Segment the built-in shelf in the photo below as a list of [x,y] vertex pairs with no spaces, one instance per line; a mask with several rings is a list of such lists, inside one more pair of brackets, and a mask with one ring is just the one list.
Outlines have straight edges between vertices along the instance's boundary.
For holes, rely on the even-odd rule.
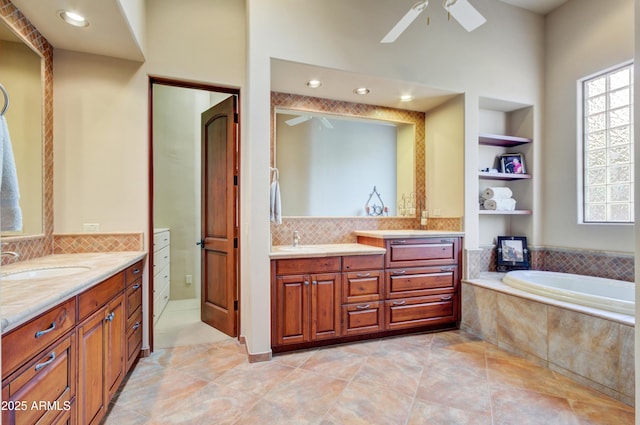
[[529,210],[522,210],[506,211],[492,210],[488,210],[480,209],[478,214],[485,215],[531,215],[533,211]]
[[531,179],[531,174],[519,174],[495,172],[479,172],[479,178],[489,180],[514,180],[527,179]]
[[479,136],[479,144],[496,146],[509,147],[530,143],[532,142],[532,139],[528,138],[514,136],[500,135],[495,134],[481,133]]

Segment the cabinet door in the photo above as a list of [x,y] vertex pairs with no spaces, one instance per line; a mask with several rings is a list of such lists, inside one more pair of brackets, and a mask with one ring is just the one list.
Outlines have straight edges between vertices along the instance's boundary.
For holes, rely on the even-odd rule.
[[78,383],[77,400],[78,422],[86,425],[98,423],[105,414],[107,397],[104,377],[106,371],[105,358],[106,328],[104,323],[105,319],[106,307],[95,313],[78,327]]
[[106,365],[105,376],[108,398],[105,402],[107,403],[115,393],[123,379],[125,370],[126,345],[126,336],[125,325],[127,320],[124,302],[124,297],[122,294],[117,297],[107,306],[105,318],[105,335],[106,339],[105,364]]
[[300,343],[308,341],[310,328],[309,323],[309,283],[310,277],[307,275],[293,275],[289,276],[277,276],[276,281],[276,339],[278,345]]
[[311,275],[311,339],[316,340],[334,338],[340,336],[340,326],[341,274],[337,273],[323,274]]

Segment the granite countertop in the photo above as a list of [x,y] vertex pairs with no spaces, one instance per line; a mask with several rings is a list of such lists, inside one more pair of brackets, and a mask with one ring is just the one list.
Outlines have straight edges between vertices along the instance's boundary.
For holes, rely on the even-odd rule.
[[386,253],[386,249],[369,245],[354,243],[345,243],[343,244],[329,244],[305,245],[295,248],[290,245],[285,245],[273,246],[271,250],[270,257],[272,259],[301,258],[312,257],[340,256],[359,255],[382,254]]
[[457,237],[464,236],[464,232],[458,231],[436,230],[422,230],[400,229],[398,230],[371,230],[353,231],[358,236],[362,236],[382,239],[403,238],[412,238],[435,237]]
[[[121,271],[145,257],[147,253],[140,251],[129,251],[125,252],[68,254],[58,254],[47,256],[3,266],[0,275],[0,330],[4,333],[15,328],[64,301],[103,281],[107,278]],[[27,270],[80,266],[89,267],[88,270],[64,276],[17,280],[4,280],[2,276]]]

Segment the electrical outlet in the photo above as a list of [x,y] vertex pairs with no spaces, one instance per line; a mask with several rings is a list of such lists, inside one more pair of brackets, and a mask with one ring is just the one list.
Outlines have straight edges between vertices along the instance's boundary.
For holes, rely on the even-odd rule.
[[441,210],[437,208],[436,208],[434,209],[433,210],[433,216],[440,216],[441,214]]
[[84,232],[98,232],[100,229],[100,225],[97,223],[84,223],[83,228],[84,228]]
[[185,280],[186,285],[191,285],[192,283],[192,275],[186,275]]

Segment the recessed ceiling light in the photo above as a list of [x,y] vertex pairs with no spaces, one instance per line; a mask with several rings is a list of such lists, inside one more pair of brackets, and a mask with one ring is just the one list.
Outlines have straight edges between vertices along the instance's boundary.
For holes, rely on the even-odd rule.
[[88,20],[83,16],[77,13],[69,11],[61,10],[57,12],[62,20],[71,25],[78,27],[85,27],[89,26]]
[[369,89],[365,87],[359,87],[354,90],[354,93],[360,95],[365,95],[369,93],[370,93],[370,89]]
[[311,88],[317,88],[321,86],[322,85],[321,81],[320,81],[316,79],[313,79],[306,82],[307,86]]
[[400,98],[401,101],[404,102],[408,102],[413,100],[413,96],[411,95],[402,95]]

